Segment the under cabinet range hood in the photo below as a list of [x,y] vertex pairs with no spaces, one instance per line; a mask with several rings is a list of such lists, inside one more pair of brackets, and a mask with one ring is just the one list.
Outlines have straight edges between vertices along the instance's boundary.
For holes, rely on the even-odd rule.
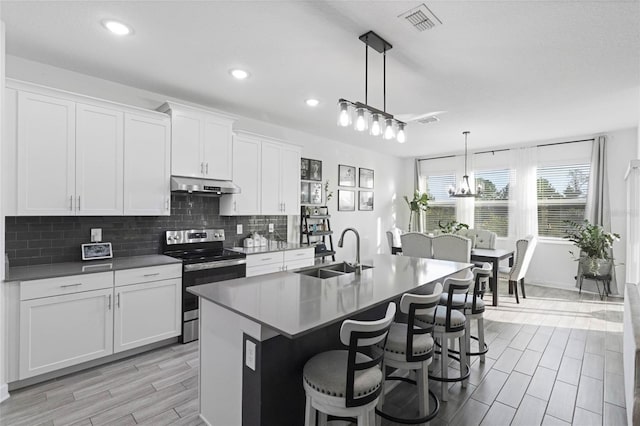
[[216,180],[212,179],[196,178],[176,176],[171,176],[171,192],[187,193],[208,196],[218,196],[226,194],[236,194],[241,192],[241,189],[231,181]]

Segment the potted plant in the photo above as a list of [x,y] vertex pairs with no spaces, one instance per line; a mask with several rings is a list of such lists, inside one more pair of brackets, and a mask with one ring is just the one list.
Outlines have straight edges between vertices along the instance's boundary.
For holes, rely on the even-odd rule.
[[469,229],[469,225],[460,222],[454,221],[447,222],[443,225],[440,220],[439,222],[438,220],[438,225],[442,233],[456,233],[462,229]]
[[413,199],[409,200],[405,194],[404,198],[410,210],[410,215],[409,220],[408,231],[411,232],[411,225],[414,220],[414,218],[417,219],[419,212],[428,210],[428,202],[429,198],[427,193],[420,193],[417,189],[414,193]]
[[[609,253],[614,242],[620,239],[620,234],[605,231],[600,225],[591,224],[586,218],[583,222],[579,223],[571,221],[564,221],[569,224],[569,229],[565,231],[566,235],[564,237],[575,244],[580,250],[580,255],[576,258],[580,263],[582,270],[595,275],[606,275],[610,273],[612,262]],[[570,251],[574,258],[576,257],[574,253]]]

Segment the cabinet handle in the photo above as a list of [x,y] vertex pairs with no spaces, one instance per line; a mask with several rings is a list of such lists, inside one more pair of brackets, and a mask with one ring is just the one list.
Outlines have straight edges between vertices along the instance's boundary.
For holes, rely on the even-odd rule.
[[81,283],[76,283],[74,284],[69,284],[61,285],[62,288],[67,288],[71,287],[80,286],[83,284]]
[[111,310],[111,306],[112,296],[110,293],[108,296],[108,310]]
[[72,212],[73,210],[73,197],[71,194],[70,199],[70,207],[69,207]]
[[204,174],[204,164],[205,163],[201,162],[201,174]]
[[80,211],[81,209],[81,198],[82,197],[78,196],[77,203],[77,210]]
[[165,205],[165,209],[168,211],[170,208],[170,200],[168,196],[166,199]]
[[272,258],[262,258],[261,261],[273,260],[272,259]]
[[206,173],[208,176],[209,171],[208,173],[209,168],[209,164],[207,161],[206,166]]
[[234,212],[237,211],[236,201],[234,201],[234,207],[233,208]]
[[120,294],[118,293],[116,297],[116,305],[119,309],[120,307]]
[[149,277],[161,275],[160,274],[159,272],[156,273],[146,274],[142,275],[145,277]]
[[283,203],[283,211],[282,209],[283,212],[286,211],[286,203]]

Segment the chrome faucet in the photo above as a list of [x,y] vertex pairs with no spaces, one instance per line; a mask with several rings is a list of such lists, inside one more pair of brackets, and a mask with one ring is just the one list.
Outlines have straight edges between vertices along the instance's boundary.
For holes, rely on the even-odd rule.
[[338,247],[343,248],[343,242],[344,236],[347,231],[351,231],[355,234],[356,238],[356,262],[352,266],[356,268],[356,273],[358,274],[362,272],[362,268],[360,264],[360,238],[359,234],[357,230],[353,228],[346,228],[342,233],[338,242]]

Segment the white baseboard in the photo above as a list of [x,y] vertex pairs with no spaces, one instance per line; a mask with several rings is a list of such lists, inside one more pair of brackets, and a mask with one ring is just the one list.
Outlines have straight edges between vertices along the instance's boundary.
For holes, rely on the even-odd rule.
[[1,385],[0,383],[0,403],[4,401],[9,398],[9,395],[8,386],[6,383],[2,383]]

